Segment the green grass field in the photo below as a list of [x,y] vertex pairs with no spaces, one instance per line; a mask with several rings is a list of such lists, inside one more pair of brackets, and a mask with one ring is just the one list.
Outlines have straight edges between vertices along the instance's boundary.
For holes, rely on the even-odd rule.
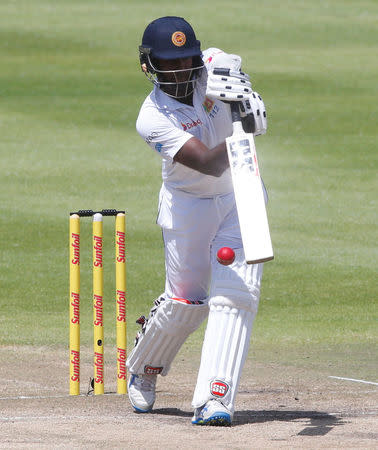
[[[1,223],[0,296],[1,345],[21,345],[59,347],[68,345],[68,212],[77,209],[119,208],[127,210],[129,347],[135,333],[138,314],[148,312],[152,300],[164,289],[164,261],[160,230],[155,224],[161,163],[134,131],[138,109],[151,87],[139,70],[137,49],[145,26],[154,18],[164,15],[183,15],[193,24],[203,48],[214,46],[242,55],[244,70],[252,75],[254,89],[263,95],[270,120],[268,134],[257,139],[260,164],[270,196],[269,215],[276,259],[265,265],[261,306],[254,331],[252,355],[259,359],[301,365],[308,354],[314,365],[325,366],[335,360],[342,362],[343,376],[376,378],[377,322],[377,100],[378,3],[374,0],[339,0],[315,2],[307,0],[232,1],[205,2],[194,0],[185,6],[164,0],[159,2],[126,2],[122,0],[65,0],[6,0],[0,3],[0,151]],[[90,344],[90,221],[82,224],[83,342]],[[108,271],[105,279],[109,299],[106,309],[108,342],[114,342],[113,303],[113,220],[106,221]],[[203,328],[188,341],[199,349]]]

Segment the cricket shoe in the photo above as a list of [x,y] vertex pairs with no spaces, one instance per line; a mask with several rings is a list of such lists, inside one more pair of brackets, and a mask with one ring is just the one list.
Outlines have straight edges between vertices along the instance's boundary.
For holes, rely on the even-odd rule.
[[156,397],[155,393],[157,376],[156,374],[132,374],[129,381],[128,388],[128,395],[131,403],[136,412],[139,412],[143,413],[151,411]]
[[192,424],[199,425],[224,426],[231,426],[232,418],[232,414],[220,401],[212,399],[207,402],[202,408],[198,408],[194,411],[194,415],[192,419]]

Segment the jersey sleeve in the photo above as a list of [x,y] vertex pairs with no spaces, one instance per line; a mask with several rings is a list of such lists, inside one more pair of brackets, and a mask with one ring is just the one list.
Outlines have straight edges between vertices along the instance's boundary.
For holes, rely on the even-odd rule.
[[176,154],[181,148],[193,135],[177,127],[171,119],[165,114],[163,112],[153,108],[149,108],[141,111],[136,122],[136,129],[139,134],[152,149],[161,155],[161,157],[172,160]]

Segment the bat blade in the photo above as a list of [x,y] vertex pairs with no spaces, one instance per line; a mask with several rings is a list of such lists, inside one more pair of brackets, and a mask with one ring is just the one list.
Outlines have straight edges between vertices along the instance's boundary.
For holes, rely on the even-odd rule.
[[226,139],[227,150],[231,171],[235,197],[246,261],[249,265],[272,260],[274,257],[265,203],[264,194],[258,164],[257,156],[253,136],[244,132],[240,122],[234,122],[234,132],[232,136]]

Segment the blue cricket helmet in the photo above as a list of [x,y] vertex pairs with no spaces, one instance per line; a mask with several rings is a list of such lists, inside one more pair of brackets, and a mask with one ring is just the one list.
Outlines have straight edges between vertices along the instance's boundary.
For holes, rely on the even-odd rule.
[[[202,59],[202,54],[200,46],[200,41],[196,39],[194,31],[190,24],[184,18],[173,16],[167,16],[155,20],[148,25],[143,35],[142,43],[139,47],[139,52],[140,62],[142,70],[150,81],[168,95],[174,98],[179,99],[188,97],[193,91],[196,83],[204,66]],[[167,60],[184,59],[186,58],[192,58],[192,65],[191,69],[161,70],[159,60]],[[180,73],[187,73],[187,79],[180,81],[178,79]],[[173,82],[172,79],[168,80],[169,75],[173,75],[176,79]]]
[[145,30],[142,40],[142,44],[139,51],[147,50],[151,58],[156,59],[171,59],[201,56],[200,41],[196,39],[195,32],[189,23],[184,18],[173,16],[167,16],[155,20],[150,23]]

